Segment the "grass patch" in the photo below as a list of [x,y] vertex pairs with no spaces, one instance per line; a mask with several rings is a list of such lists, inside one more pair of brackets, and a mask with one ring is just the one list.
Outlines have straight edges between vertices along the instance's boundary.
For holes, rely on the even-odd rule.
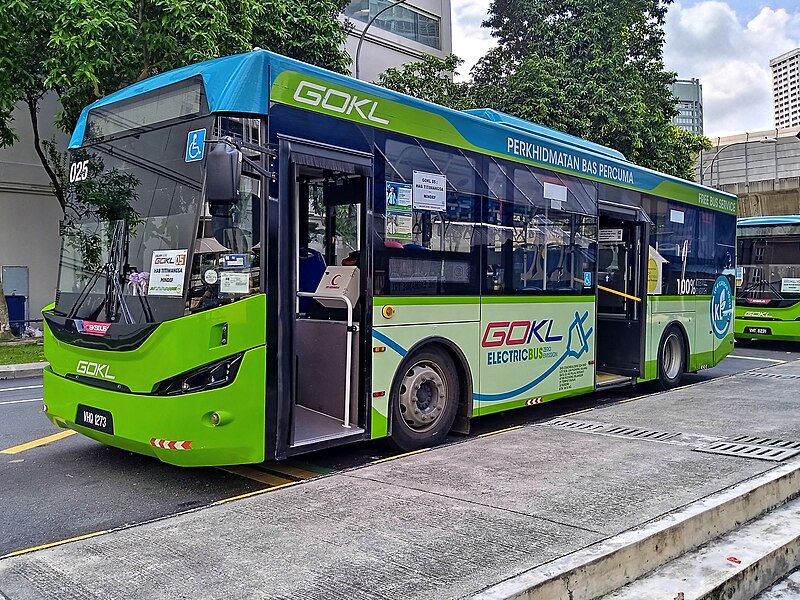
[[13,343],[9,344],[0,345],[0,365],[41,362],[45,360],[43,349],[43,345],[32,343]]

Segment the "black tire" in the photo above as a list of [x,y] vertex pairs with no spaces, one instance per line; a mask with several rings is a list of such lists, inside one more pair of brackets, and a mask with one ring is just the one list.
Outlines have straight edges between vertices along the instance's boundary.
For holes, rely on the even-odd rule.
[[672,325],[665,330],[660,342],[657,356],[658,376],[658,386],[664,390],[673,388],[679,385],[683,377],[686,367],[686,348],[684,336],[678,326]]
[[393,385],[390,401],[392,414],[390,444],[403,451],[411,451],[440,444],[444,441],[452,426],[457,415],[460,394],[457,371],[451,358],[445,351],[431,346],[415,352],[404,361]]

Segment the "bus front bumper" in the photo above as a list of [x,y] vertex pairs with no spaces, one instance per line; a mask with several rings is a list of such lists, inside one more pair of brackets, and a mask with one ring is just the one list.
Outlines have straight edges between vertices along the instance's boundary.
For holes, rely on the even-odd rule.
[[751,339],[785,341],[800,341],[800,321],[792,320],[754,320],[741,317],[737,317],[735,321],[735,337],[738,339]]
[[[228,386],[214,390],[170,396],[147,395],[118,392],[88,385],[58,375],[48,366],[44,371],[44,403],[46,416],[57,426],[71,429],[107,445],[157,458],[163,462],[179,466],[212,466],[263,462],[264,458],[265,410],[263,376],[261,382],[249,381],[248,373],[263,373],[265,347],[247,351],[236,379]],[[94,427],[86,426],[86,412],[90,415],[109,415]],[[79,409],[83,414],[83,424],[77,424]]]

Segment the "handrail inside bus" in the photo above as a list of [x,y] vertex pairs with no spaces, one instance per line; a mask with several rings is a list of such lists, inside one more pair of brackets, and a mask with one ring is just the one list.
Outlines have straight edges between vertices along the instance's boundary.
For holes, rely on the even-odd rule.
[[629,299],[639,302],[641,302],[642,298],[631,295],[609,288],[597,284],[597,288],[603,291],[610,293]]
[[352,351],[352,335],[354,331],[353,322],[353,314],[354,308],[352,302],[346,296],[327,294],[322,294],[314,292],[296,292],[297,297],[319,298],[343,301],[347,308],[346,350],[344,408],[343,427],[347,429],[351,429],[350,420],[350,402]]

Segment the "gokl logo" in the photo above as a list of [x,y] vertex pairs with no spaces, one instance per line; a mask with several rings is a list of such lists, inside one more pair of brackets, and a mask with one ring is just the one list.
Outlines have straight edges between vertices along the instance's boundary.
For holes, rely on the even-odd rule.
[[362,120],[387,125],[389,121],[375,115],[379,102],[369,98],[360,98],[356,95],[313,83],[304,80],[300,82],[293,96],[295,101],[313,106],[318,106],[334,112],[351,116],[358,115]]
[[512,346],[530,344],[534,337],[541,343],[559,341],[563,339],[563,335],[555,335],[551,333],[554,322],[551,318],[540,320],[526,320],[495,322],[490,322],[487,326],[481,343],[482,347],[497,347],[505,345]]
[[771,318],[771,314],[767,312],[759,311],[747,311],[744,313],[744,317],[768,318]]
[[186,264],[186,255],[180,254],[173,257],[169,256],[162,256],[156,257],[155,262],[156,265],[161,265],[166,264],[179,266]]
[[98,377],[110,380],[115,380],[115,377],[109,373],[109,365],[88,361],[82,360],[78,362],[76,369],[77,373],[83,374],[92,377]]

